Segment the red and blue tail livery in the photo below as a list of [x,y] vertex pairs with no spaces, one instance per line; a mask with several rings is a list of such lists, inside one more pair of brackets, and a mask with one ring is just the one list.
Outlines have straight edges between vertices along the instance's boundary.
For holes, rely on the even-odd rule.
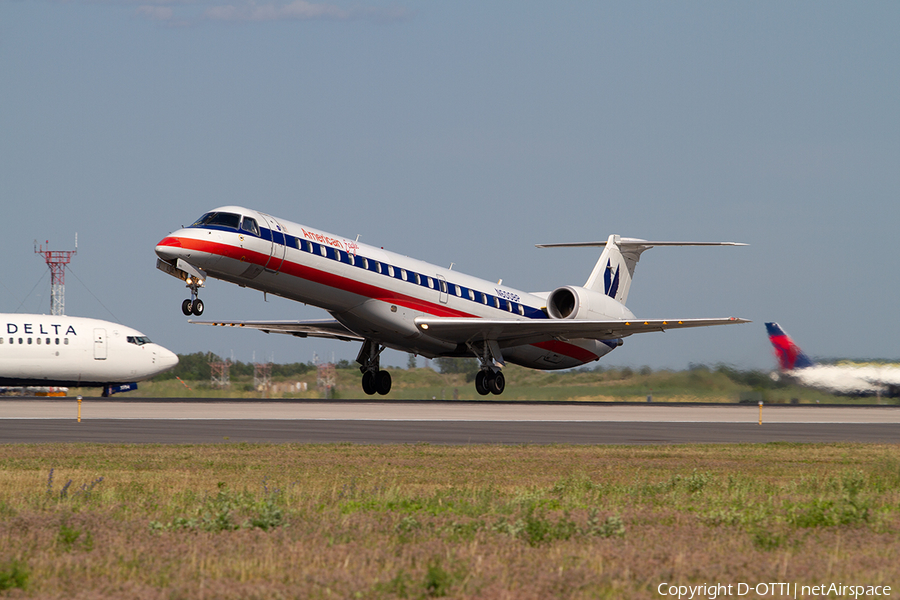
[[779,362],[780,370],[787,371],[811,367],[815,364],[794,342],[777,323],[772,322],[765,323],[769,338]]
[[776,322],[767,322],[766,328],[780,367],[780,374],[772,374],[777,379],[781,376],[799,385],[826,391],[833,394],[852,396],[900,397],[900,365],[880,361],[859,363],[845,360],[834,364],[813,362]]

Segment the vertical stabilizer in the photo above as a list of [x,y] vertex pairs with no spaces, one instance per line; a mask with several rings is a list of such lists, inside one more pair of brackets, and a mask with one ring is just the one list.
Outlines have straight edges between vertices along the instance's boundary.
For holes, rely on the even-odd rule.
[[815,364],[794,342],[776,322],[769,322],[765,324],[770,341],[772,343],[781,371],[787,371],[810,367]]
[[610,235],[606,243],[603,251],[584,287],[591,290],[602,293],[624,304],[627,299],[633,277],[635,267],[640,258],[641,253],[651,247],[640,243],[645,241],[628,238],[622,238],[618,235]]

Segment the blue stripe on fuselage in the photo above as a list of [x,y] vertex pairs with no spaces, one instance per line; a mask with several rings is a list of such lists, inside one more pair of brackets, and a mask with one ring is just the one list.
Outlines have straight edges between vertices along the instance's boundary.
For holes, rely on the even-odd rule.
[[[260,226],[260,235],[258,236],[250,232],[217,225],[210,226],[205,225],[198,228],[240,233],[246,236],[255,237],[304,252],[346,264],[352,265],[349,254],[342,250]],[[531,319],[548,319],[548,315],[541,309],[518,303],[448,281],[448,292],[451,296],[506,313]],[[407,283],[438,291],[438,278],[395,266],[393,278],[402,281],[400,272],[401,268],[407,272]],[[380,264],[380,274],[390,278],[389,264],[357,255],[361,258],[367,258],[368,270],[377,274]],[[365,268],[362,260],[357,260],[355,266],[359,268]],[[475,301],[469,297],[469,289],[475,294]],[[478,300],[482,295],[487,297],[487,303]],[[420,284],[413,281],[418,274]],[[430,279],[435,287],[427,286]],[[326,256],[321,251],[323,245],[326,250]],[[520,305],[524,314],[517,312]],[[455,293],[458,288],[460,293]]]

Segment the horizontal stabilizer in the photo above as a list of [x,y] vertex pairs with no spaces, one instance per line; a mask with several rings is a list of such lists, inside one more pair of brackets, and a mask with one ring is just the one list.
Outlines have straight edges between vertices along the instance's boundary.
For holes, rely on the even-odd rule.
[[626,238],[613,234],[605,241],[544,244],[535,245],[540,248],[563,247],[605,247],[584,287],[589,290],[604,294],[623,304],[626,303],[634,273],[635,267],[644,251],[657,246],[745,246],[746,244],[734,242],[696,242],[654,241],[632,238]]
[[[629,246],[635,246],[647,249],[652,247],[673,246],[746,246],[749,244],[734,242],[687,242],[665,241],[651,241],[634,238],[619,238],[618,244],[620,247]],[[605,247],[609,241],[597,241],[591,242],[552,243],[548,244],[535,244],[539,248],[568,247]]]

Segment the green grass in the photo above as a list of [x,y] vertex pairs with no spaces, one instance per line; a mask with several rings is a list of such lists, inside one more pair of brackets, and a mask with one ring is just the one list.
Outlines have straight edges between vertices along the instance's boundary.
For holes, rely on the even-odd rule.
[[900,566],[890,558],[900,550],[900,454],[896,445],[818,444],[715,445],[636,447],[536,446],[437,447],[423,444],[395,446],[317,445],[261,445],[244,444],[204,446],[64,444],[0,446],[0,585],[22,597],[245,598],[611,597],[654,598],[662,581],[701,584],[707,581],[857,581],[875,585],[898,585]]

